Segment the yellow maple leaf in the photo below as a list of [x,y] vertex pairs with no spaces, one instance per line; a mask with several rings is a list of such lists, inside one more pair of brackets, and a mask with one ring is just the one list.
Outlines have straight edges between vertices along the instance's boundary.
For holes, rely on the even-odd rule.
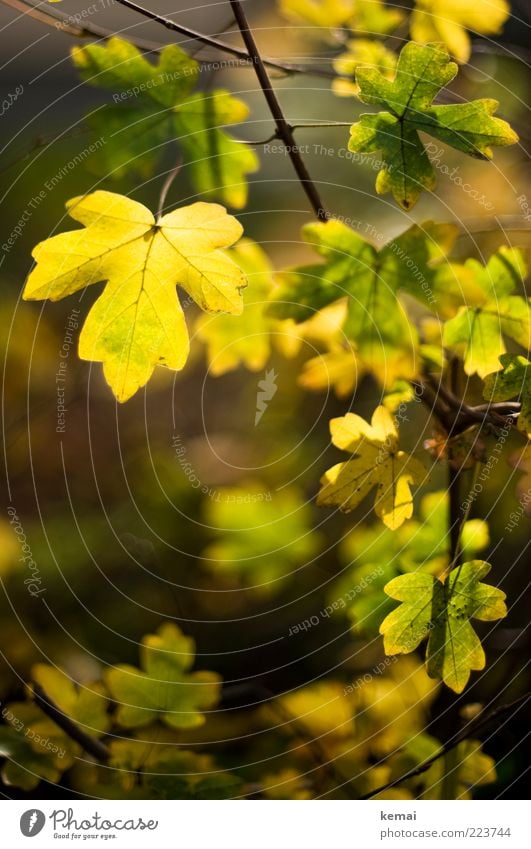
[[470,39],[467,30],[472,30],[475,34],[490,35],[499,33],[510,12],[509,4],[504,0],[435,0],[417,0],[416,6],[411,15],[410,32],[413,40],[425,43],[434,42],[444,42],[450,53],[462,64],[469,61],[471,50]]
[[333,444],[340,449],[351,453],[352,457],[348,461],[337,464],[327,471],[321,479],[321,489],[316,499],[319,505],[337,506],[344,512],[350,512],[377,486],[374,509],[386,526],[393,530],[401,526],[405,520],[411,517],[413,510],[411,484],[419,483],[427,476],[424,467],[419,461],[398,448],[398,431],[393,417],[385,406],[378,406],[375,411],[370,424],[358,415],[349,413],[342,417],[331,420],[330,427]]
[[189,339],[183,310],[176,291],[178,283],[204,311],[242,313],[241,289],[247,284],[244,273],[222,250],[238,240],[242,232],[241,224],[220,205],[200,202],[175,210],[156,220],[148,208],[122,195],[103,191],[97,191],[89,195],[72,199],[67,204],[69,215],[84,225],[84,229],[58,234],[37,245],[33,252],[37,264],[27,281],[23,296],[25,300],[61,299],[93,283],[107,281],[106,287],[89,312],[79,339],[79,354],[82,359],[102,362],[105,377],[119,402],[124,402],[149,380],[157,364],[179,371],[185,365],[189,351]]

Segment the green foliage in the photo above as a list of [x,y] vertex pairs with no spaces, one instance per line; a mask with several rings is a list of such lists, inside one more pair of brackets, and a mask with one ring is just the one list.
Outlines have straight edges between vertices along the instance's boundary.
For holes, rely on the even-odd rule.
[[468,288],[466,295],[466,304],[460,307],[456,316],[445,323],[443,335],[444,344],[463,359],[465,372],[470,375],[476,373],[483,377],[498,369],[500,356],[506,352],[504,337],[509,337],[527,350],[531,343],[531,313],[528,298],[513,294],[521,285],[526,273],[526,265],[520,249],[501,247],[489,260],[486,266],[473,259],[467,260],[464,267],[473,277],[474,289]]
[[205,505],[204,520],[207,526],[215,530],[217,538],[201,553],[206,566],[221,576],[231,576],[239,581],[242,586],[252,587],[266,594],[280,591],[284,586],[284,579],[294,578],[297,570],[301,568],[319,552],[323,541],[321,535],[312,529],[312,509],[296,487],[289,487],[276,492],[265,491],[257,482],[249,482],[247,486],[220,489]]
[[531,439],[531,362],[523,356],[504,354],[499,358],[503,369],[492,374],[487,375],[484,382],[484,397],[490,401],[505,401],[516,398],[521,399],[521,409],[518,416],[517,423],[518,429],[522,431]]
[[245,121],[248,114],[247,105],[224,90],[216,90],[209,93],[193,91],[199,79],[200,65],[174,44],[162,49],[158,65],[152,65],[134,46],[120,38],[112,38],[104,45],[90,45],[72,48],[72,58],[86,83],[112,90],[116,102],[94,112],[87,119],[96,137],[105,142],[98,151],[98,172],[116,178],[133,172],[144,178],[153,173],[161,150],[175,139],[178,143],[183,161],[198,193],[221,200],[225,204],[238,208],[245,206],[247,195],[246,174],[257,169],[259,160],[251,149],[234,141],[221,127]]
[[324,263],[300,266],[277,275],[280,286],[274,291],[269,313],[276,318],[303,321],[322,308],[347,296],[348,308],[342,328],[344,336],[353,343],[358,359],[386,386],[391,387],[398,378],[412,378],[417,372],[417,332],[399,299],[400,292],[408,293],[427,306],[442,286],[448,273],[444,261],[454,242],[457,232],[453,226],[429,222],[413,226],[378,250],[373,245],[342,222],[330,220],[325,223],[308,224],[303,227],[302,236],[324,259]]
[[456,76],[457,66],[450,61],[448,53],[438,45],[431,44],[423,46],[411,42],[402,49],[398,61],[395,78],[392,82],[376,68],[358,67],[355,78],[360,89],[360,99],[365,103],[383,107],[384,111],[374,114],[365,114],[351,129],[349,149],[356,152],[382,152],[383,163],[376,182],[376,188],[379,193],[391,192],[403,209],[410,209],[417,201],[423,190],[433,190],[436,184],[435,171],[418,133],[422,131],[473,157],[487,159],[492,157],[492,147],[514,144],[518,138],[506,122],[492,115],[498,107],[497,101],[484,99],[462,104],[433,105],[432,101],[439,91]]
[[377,486],[374,509],[386,526],[393,530],[401,526],[405,520],[411,517],[413,510],[413,503],[410,486],[424,482],[426,470],[418,460],[398,449],[398,430],[392,416],[385,407],[379,406],[375,411],[370,425],[362,418],[350,412],[343,417],[331,420],[330,425],[333,444],[340,449],[352,453],[352,458],[329,469],[321,479],[321,489],[316,500],[319,505],[338,506],[343,512],[350,512]]
[[[341,559],[349,568],[329,593],[330,601],[338,597],[347,599],[346,612],[352,622],[354,632],[361,635],[374,636],[378,634],[380,624],[394,606],[392,600],[385,591],[385,586],[393,579],[401,574],[420,570],[434,576],[441,576],[449,566],[450,542],[448,532],[448,493],[444,490],[427,494],[421,500],[417,519],[411,519],[394,532],[377,525],[353,529],[341,545]],[[473,559],[489,544],[489,533],[487,523],[477,518],[465,522],[461,531],[461,546],[464,559]]]
[[490,570],[490,565],[484,561],[472,560],[450,571],[444,582],[425,573],[415,572],[394,578],[385,588],[386,594],[402,603],[381,623],[380,631],[384,636],[385,652],[390,655],[408,653],[414,650],[422,640],[428,637],[427,658],[427,667],[430,677],[442,679],[454,691],[460,693],[466,685],[472,670],[482,670],[485,665],[485,655],[480,641],[470,623],[472,617],[484,621],[493,621],[504,617],[507,613],[504,601],[506,595],[496,588],[480,582]]
[[184,314],[175,289],[177,283],[205,310],[239,313],[243,310],[240,290],[247,284],[243,272],[221,249],[234,243],[242,233],[241,225],[218,204],[196,203],[167,214],[157,220],[145,206],[124,196],[104,191],[98,191],[81,198],[74,198],[66,204],[70,216],[84,225],[85,229],[56,235],[36,246],[33,255],[38,264],[28,278],[24,292],[24,299],[61,299],[93,283],[107,281],[107,286],[89,313],[80,336],[79,351],[81,358],[103,362],[105,376],[119,402],[124,402],[149,380],[157,364],[179,371],[188,358],[189,342]]
[[125,728],[137,728],[157,719],[173,728],[180,729],[194,728],[203,724],[205,719],[201,711],[214,706],[219,698],[220,678],[213,672],[189,672],[195,658],[195,645],[193,639],[184,636],[175,625],[168,623],[161,626],[156,633],[143,638],[140,653],[140,669],[127,665],[120,665],[108,670],[105,675],[105,681],[112,696],[118,703],[116,718],[119,724]]

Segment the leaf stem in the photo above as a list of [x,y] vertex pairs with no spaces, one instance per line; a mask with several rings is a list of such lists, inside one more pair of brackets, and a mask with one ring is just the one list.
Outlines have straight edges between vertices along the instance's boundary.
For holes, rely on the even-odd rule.
[[169,171],[164,182],[160,193],[156,216],[157,221],[160,219],[163,213],[165,202],[170,188],[181,169],[182,163],[180,155],[176,164],[173,169]]
[[279,138],[283,141],[296,173],[318,220],[325,221],[330,217],[325,208],[315,185],[310,176],[296,144],[292,128],[285,118],[282,108],[272,85],[252,32],[249,27],[243,7],[239,0],[229,0],[245,45],[252,60],[255,72],[274,120]]
[[[351,127],[353,122],[316,122],[314,123],[294,124],[290,124],[291,130],[294,131],[300,129],[331,128],[338,127]],[[275,132],[265,139],[261,140],[235,140],[239,143],[254,146],[259,146],[267,144],[276,139],[281,138],[277,129]]]

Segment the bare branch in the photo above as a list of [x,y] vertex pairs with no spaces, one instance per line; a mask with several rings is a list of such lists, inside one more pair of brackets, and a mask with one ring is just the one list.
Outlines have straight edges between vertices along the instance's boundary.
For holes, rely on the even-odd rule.
[[255,72],[274,120],[279,138],[283,141],[296,173],[318,220],[326,221],[329,217],[314,183],[301,156],[293,134],[293,129],[286,119],[269,77],[252,32],[249,27],[245,13],[241,4],[238,0],[230,0],[233,11],[243,39],[253,63]]

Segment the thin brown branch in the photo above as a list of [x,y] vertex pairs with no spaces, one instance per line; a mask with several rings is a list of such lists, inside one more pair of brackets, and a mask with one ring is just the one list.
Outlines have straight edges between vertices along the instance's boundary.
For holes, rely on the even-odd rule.
[[518,699],[506,705],[502,705],[485,715],[481,714],[466,725],[441,747],[437,753],[416,767],[409,770],[400,776],[362,796],[360,800],[367,800],[373,798],[381,793],[425,772],[438,760],[466,740],[474,738],[481,731],[490,725],[496,723],[507,714],[520,710],[531,697],[531,692],[527,692]]
[[[179,33],[187,38],[201,43],[236,57],[246,64],[254,64],[254,59],[248,51],[234,46],[214,36],[210,36],[185,26],[140,5],[132,0],[115,0],[121,5],[163,26],[170,31]],[[331,79],[339,77],[332,70],[313,68],[297,64],[288,63],[268,58],[263,58],[263,63],[269,67],[287,74],[296,73],[306,73]]]
[[249,27],[243,7],[239,0],[229,0],[249,56],[252,60],[254,69],[261,88],[274,120],[277,132],[285,147],[297,175],[318,220],[326,221],[329,217],[315,185],[311,178],[297,146],[292,128],[286,119],[279,101],[272,85],[252,32]]
[[[44,9],[38,8],[23,0],[0,0],[1,3],[41,23],[65,34],[79,38],[86,38],[95,37],[103,40],[107,40],[116,34],[112,31],[86,22],[78,23],[73,16],[69,16],[52,7]],[[139,39],[128,38],[129,42],[144,52],[158,52],[162,49],[162,45]]]

